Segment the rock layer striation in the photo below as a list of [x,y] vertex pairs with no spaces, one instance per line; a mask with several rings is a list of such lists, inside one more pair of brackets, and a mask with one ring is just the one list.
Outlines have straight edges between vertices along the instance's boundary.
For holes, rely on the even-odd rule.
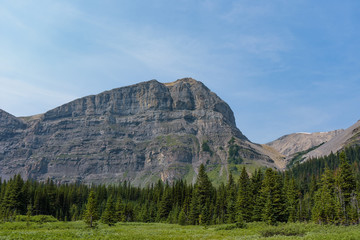
[[[126,87],[119,88],[75,100],[40,115],[23,118],[17,118],[1,110],[0,115],[0,174],[4,180],[19,172],[24,178],[43,180],[50,178],[60,182],[72,182],[76,181],[98,183],[112,183],[127,180],[136,185],[145,185],[159,180],[170,181],[181,178],[193,180],[201,162],[220,170],[215,174],[228,175],[228,142],[233,136],[240,147],[239,154],[245,163],[255,162],[259,165],[277,166],[262,146],[251,143],[236,126],[233,112],[227,104],[200,82],[190,78],[186,78],[165,84],[153,80]],[[205,152],[202,146],[205,142],[210,147]]]

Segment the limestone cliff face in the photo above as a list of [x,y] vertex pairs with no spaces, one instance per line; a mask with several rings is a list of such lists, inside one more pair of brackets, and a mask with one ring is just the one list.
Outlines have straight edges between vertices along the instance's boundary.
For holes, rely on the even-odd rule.
[[[137,185],[145,185],[159,179],[171,181],[178,178],[193,180],[198,167],[202,162],[210,166],[221,166],[219,174],[227,174],[228,165],[227,158],[228,141],[234,136],[241,149],[240,154],[244,161],[258,161],[259,165],[276,166],[260,145],[252,144],[236,127],[233,112],[227,104],[200,82],[188,78],[165,84],[154,80],[116,89],[78,99],[40,115],[26,118],[17,118],[0,110],[0,173],[2,178],[8,178],[18,172],[24,177],[42,180],[49,178],[63,182],[79,181],[101,183],[117,182],[127,180]],[[201,146],[206,141],[212,150],[204,152]]]

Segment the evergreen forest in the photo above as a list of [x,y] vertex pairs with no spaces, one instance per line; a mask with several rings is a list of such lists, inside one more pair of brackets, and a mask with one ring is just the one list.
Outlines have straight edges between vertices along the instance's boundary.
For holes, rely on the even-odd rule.
[[275,225],[280,222],[314,222],[320,224],[327,224],[348,225],[359,224],[360,218],[360,147],[351,147],[341,152],[324,157],[311,159],[301,164],[297,164],[283,173],[270,168],[256,170],[250,175],[243,166],[240,176],[234,177],[231,172],[227,182],[217,187],[213,186],[208,176],[204,165],[200,166],[198,176],[194,185],[181,180],[176,181],[170,184],[161,181],[143,188],[132,186],[127,181],[117,185],[87,185],[79,183],[69,184],[57,184],[50,180],[43,182],[28,180],[24,181],[19,174],[7,181],[0,180],[0,222],[14,221],[20,216],[50,215],[61,221],[71,221],[84,220],[90,228],[95,226],[98,220],[111,226],[118,222],[157,222],[176,223],[182,225],[208,225],[230,223],[242,228],[247,223],[257,221],[265,222],[270,225]]

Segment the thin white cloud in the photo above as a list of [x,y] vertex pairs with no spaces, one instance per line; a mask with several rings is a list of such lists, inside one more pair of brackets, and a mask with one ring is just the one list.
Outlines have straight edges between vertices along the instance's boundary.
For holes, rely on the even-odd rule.
[[197,68],[202,68],[203,61],[206,56],[206,52],[202,48],[196,40],[188,39],[184,37],[177,36],[173,38],[166,36],[162,38],[153,36],[156,34],[147,34],[136,32],[138,33],[128,33],[127,40],[125,41],[132,44],[125,46],[121,44],[113,47],[136,59],[147,67],[156,71],[161,71],[176,75],[181,73],[183,74]]
[[9,109],[16,109],[16,112],[11,111],[10,113],[16,115],[31,115],[36,114],[40,106],[43,111],[45,111],[74,99],[76,97],[66,93],[48,89],[40,87],[37,85],[30,84],[25,81],[0,77],[0,85],[2,86],[0,89],[0,108],[6,111]]
[[220,16],[223,18],[223,19],[231,23],[235,23],[233,22],[240,23],[238,22],[246,23],[252,20],[252,19],[266,16],[272,13],[271,5],[265,2],[264,1],[260,3],[257,1],[235,1],[232,5],[230,9]]
[[289,47],[287,42],[283,39],[277,36],[271,35],[244,35],[238,37],[237,43],[239,47],[240,48],[253,54],[266,56],[270,54],[277,53],[289,50],[290,47]]
[[138,61],[137,65],[144,67],[153,72],[161,72],[161,75],[175,75],[179,76],[194,72],[199,72],[208,68],[210,63],[209,59],[211,56],[209,42],[203,42],[201,39],[188,37],[186,33],[182,32],[173,31],[169,29],[157,29],[154,27],[146,24],[141,26],[127,22],[114,24],[109,24],[102,19],[96,18],[83,14],[81,19],[96,27],[97,34],[93,40],[98,46],[109,50],[108,54],[110,58],[117,55],[118,59],[127,58],[124,62],[125,65],[130,59]]

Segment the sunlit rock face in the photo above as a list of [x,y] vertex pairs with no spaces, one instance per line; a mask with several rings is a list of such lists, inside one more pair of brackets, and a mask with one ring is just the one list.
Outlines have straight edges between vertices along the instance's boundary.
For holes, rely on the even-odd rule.
[[[261,146],[251,143],[236,127],[233,112],[227,104],[200,82],[190,78],[187,78],[164,84],[154,80],[112,90],[75,100],[40,115],[23,118],[17,118],[0,110],[0,174],[4,180],[19,172],[24,178],[43,180],[50,178],[60,182],[114,183],[126,180],[136,185],[146,185],[161,180],[170,182],[175,179],[186,178],[193,181],[200,163],[208,164],[209,168],[221,165],[221,169],[227,169],[227,154],[228,142],[233,136],[241,149],[240,154],[244,159],[259,160],[259,164],[273,166],[273,162],[262,150]],[[206,140],[210,148],[210,152],[202,150],[202,145]],[[219,174],[229,174],[227,171]]]

